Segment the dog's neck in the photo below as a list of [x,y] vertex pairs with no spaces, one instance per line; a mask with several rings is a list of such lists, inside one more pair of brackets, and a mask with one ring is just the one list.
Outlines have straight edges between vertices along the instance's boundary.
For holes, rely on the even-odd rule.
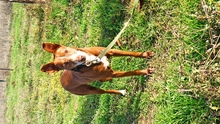
[[[86,61],[91,61],[96,60],[97,56],[94,55],[80,50],[78,51],[82,52],[82,54],[86,56]],[[101,59],[101,63],[102,62],[104,67],[107,69],[108,66],[109,68],[110,64],[108,58],[105,56],[104,55]]]

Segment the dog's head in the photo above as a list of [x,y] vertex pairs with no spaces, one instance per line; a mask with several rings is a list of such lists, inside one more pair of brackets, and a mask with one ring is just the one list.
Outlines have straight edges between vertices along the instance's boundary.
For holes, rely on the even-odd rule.
[[69,47],[63,46],[63,45],[48,43],[43,43],[42,45],[43,49],[47,51],[48,52],[53,53],[54,57],[54,61],[44,65],[41,67],[41,71],[50,73],[51,72],[57,72],[57,71],[65,69],[70,70],[74,69],[76,67],[81,64],[85,62],[87,57],[89,56],[88,54],[82,51]]

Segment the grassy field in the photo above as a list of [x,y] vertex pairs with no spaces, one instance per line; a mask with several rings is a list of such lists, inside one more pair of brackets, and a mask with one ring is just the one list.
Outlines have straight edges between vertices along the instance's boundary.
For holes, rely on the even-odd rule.
[[122,5],[121,0],[113,0],[109,1],[103,0],[96,1],[84,0],[83,2],[79,0],[68,1],[64,0],[55,0],[45,4],[25,4],[14,3],[12,13],[11,36],[13,40],[13,44],[11,50],[11,59],[10,68],[14,68],[8,80],[6,123],[15,124],[37,123],[38,124],[66,124],[70,123],[77,124],[152,124],[164,124],[168,123],[173,124],[215,124],[220,123],[220,67],[219,63],[220,59],[220,27],[220,2],[217,0],[184,0],[178,1],[164,0],[145,0],[145,4],[140,12],[135,11],[134,16],[129,26],[120,39],[122,46],[115,45],[114,48],[123,50],[134,51],[142,51],[151,50],[156,54],[151,60],[147,60],[128,57],[122,57],[112,58],[112,68],[116,70],[128,70],[141,69],[151,67],[155,68],[155,73],[150,77],[138,76],[114,79],[110,82],[100,83],[95,81],[92,85],[106,89],[127,89],[127,96],[109,95],[97,95],[79,96],[73,95],[63,89],[59,81],[61,72],[53,74],[47,74],[40,71],[42,65],[52,61],[52,55],[42,50],[41,45],[44,42],[48,42],[57,43],[69,46],[83,47],[96,46],[107,46],[114,38],[121,29],[124,22],[128,19],[131,12],[131,6]]

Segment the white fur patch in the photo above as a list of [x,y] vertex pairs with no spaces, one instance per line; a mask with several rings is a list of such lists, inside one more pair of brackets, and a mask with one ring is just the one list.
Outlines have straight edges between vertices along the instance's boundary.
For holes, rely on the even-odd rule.
[[[86,61],[92,61],[97,59],[97,56],[87,54],[87,53],[81,51],[77,51],[77,53],[76,54],[71,56],[71,58],[75,59],[77,57],[75,56],[82,55],[86,57]],[[105,56],[103,56],[101,60],[101,61],[104,65],[105,69],[107,69],[107,68],[110,64],[107,57]]]
[[103,56],[101,60],[102,64],[103,62],[104,64],[105,69],[107,69],[107,68],[110,64],[107,57],[105,56]]
[[119,90],[120,93],[124,96],[126,94],[126,90]]

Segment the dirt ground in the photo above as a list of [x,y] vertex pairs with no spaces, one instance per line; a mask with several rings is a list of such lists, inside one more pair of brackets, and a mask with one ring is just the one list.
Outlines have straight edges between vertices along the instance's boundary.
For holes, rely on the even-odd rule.
[[0,61],[0,124],[4,124],[5,117],[6,103],[6,93],[7,83],[6,81],[9,74],[9,70],[4,70],[9,68],[10,50],[11,45],[10,36],[10,29],[11,11],[11,3],[7,3],[3,1],[0,1],[0,58],[1,56]]

